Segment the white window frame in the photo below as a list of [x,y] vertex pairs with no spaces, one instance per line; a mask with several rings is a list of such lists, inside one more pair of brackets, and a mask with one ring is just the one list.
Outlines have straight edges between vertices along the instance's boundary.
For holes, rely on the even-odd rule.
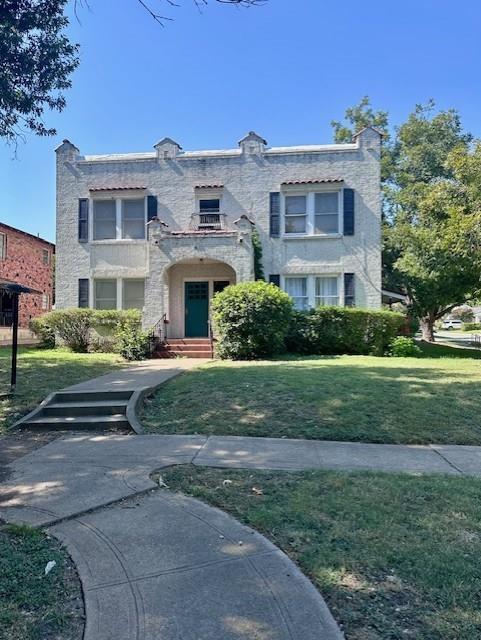
[[132,281],[139,282],[143,282],[143,289],[144,293],[143,300],[143,304],[140,308],[142,312],[145,307],[145,278],[136,278],[124,278],[120,279],[121,281],[122,292],[121,299],[120,304],[121,302],[121,309],[127,310],[128,309],[140,309],[137,307],[125,307],[125,284]]
[[92,308],[99,309],[97,306],[96,285],[97,281],[108,281],[115,282],[116,286],[116,305],[114,309],[118,310],[122,307],[118,305],[121,304],[121,299],[119,299],[119,287],[122,292],[121,279],[117,278],[101,277],[97,277],[91,279],[92,285],[92,291],[93,295],[91,299],[92,301]]
[[42,264],[46,266],[50,265],[51,258],[50,257],[50,250],[48,249],[43,248],[42,251]]
[[[343,232],[343,200],[342,196],[343,188],[334,188],[330,184],[327,188],[317,185],[311,188],[295,189],[286,189],[281,192],[281,237],[286,239],[295,238],[304,238],[308,237],[317,238],[336,238],[341,236]],[[315,193],[337,193],[338,201],[338,228],[336,232],[330,233],[315,233]],[[306,233],[286,233],[285,229],[286,211],[286,196],[306,196],[306,211],[307,215],[306,222]]]
[[313,274],[295,273],[288,273],[281,275],[280,282],[281,289],[286,292],[286,279],[293,278],[306,278],[307,282],[307,295],[308,303],[307,308],[314,308],[316,306],[316,278],[336,278],[337,280],[338,302],[339,306],[344,306],[344,279],[342,273],[338,272],[332,273],[317,273]]
[[[294,279],[299,280],[305,280],[306,284],[306,296],[296,296],[296,298],[301,298],[305,300],[306,306],[300,308],[294,307],[299,310],[308,310],[310,307],[310,296],[309,277],[303,274],[293,274],[291,275],[286,275],[283,280],[283,290],[288,293],[287,290],[287,282]],[[291,297],[295,303],[294,297],[292,295]]]
[[[130,195],[112,196],[97,196],[89,198],[89,209],[92,213],[89,223],[89,237],[92,238],[92,243],[107,244],[114,242],[129,243],[146,243],[147,235],[146,227],[147,223],[147,197],[144,195],[134,194]],[[144,238],[140,239],[131,239],[122,237],[122,201],[129,200],[141,200],[142,198],[144,202]],[[105,200],[115,201],[116,223],[116,234],[114,238],[94,240],[94,235],[95,201],[100,201]]]
[[[335,275],[329,275],[327,274],[323,275],[314,275],[314,306],[338,306],[341,300],[340,293],[340,280],[339,276]],[[336,280],[337,284],[337,296],[327,296],[327,298],[331,298],[336,297],[337,303],[331,301],[323,303],[318,303],[318,298],[321,298],[323,296],[317,296],[317,281],[324,279],[332,279]]]
[[49,305],[50,297],[48,293],[43,293],[42,296],[42,301],[41,306],[42,310],[47,310],[49,309]]
[[0,232],[0,260],[5,260],[7,256],[7,234],[2,232]]

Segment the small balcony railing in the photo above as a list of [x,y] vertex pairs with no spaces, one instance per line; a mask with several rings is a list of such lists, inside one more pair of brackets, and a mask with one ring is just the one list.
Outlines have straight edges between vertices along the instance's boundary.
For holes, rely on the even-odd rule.
[[224,221],[224,215],[217,212],[213,212],[211,213],[204,213],[196,214],[197,221],[196,225],[198,230],[220,230],[225,228]]

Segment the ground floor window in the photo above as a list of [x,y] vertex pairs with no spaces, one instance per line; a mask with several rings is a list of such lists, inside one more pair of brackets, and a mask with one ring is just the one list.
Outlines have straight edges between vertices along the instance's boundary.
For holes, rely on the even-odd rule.
[[285,285],[285,290],[292,298],[296,309],[301,310],[309,308],[309,301],[307,289],[307,277],[286,277],[284,281]]
[[100,279],[94,281],[94,307],[97,309],[117,309],[117,279]]
[[340,279],[339,275],[331,275],[319,276],[307,275],[305,276],[284,276],[281,282],[283,289],[290,295],[293,300],[294,306],[297,310],[302,310],[321,305],[337,305],[342,304],[341,300]]
[[144,279],[123,279],[123,292],[122,309],[138,309],[142,310],[144,306],[144,297],[145,283]]
[[43,295],[42,293],[42,310],[48,310],[49,308],[49,294],[44,293]]

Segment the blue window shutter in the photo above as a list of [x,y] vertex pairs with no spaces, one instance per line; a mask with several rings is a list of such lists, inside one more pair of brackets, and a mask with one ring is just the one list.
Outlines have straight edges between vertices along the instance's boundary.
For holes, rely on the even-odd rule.
[[355,306],[355,277],[354,273],[344,273],[344,306],[351,307]]
[[147,196],[147,215],[148,221],[151,221],[152,219],[157,217],[157,212],[158,208],[157,197],[152,195],[148,195],[150,196]]
[[280,275],[278,274],[270,274],[269,277],[269,283],[271,283],[279,287],[280,287]]
[[270,195],[270,237],[278,237],[280,234],[280,192],[271,192]]
[[355,205],[354,190],[346,187],[343,191],[343,196],[344,226],[344,235],[354,235],[355,227]]
[[89,308],[89,279],[78,279],[78,306],[81,308]]
[[89,199],[79,199],[78,216],[78,241],[84,243],[88,242],[89,220]]

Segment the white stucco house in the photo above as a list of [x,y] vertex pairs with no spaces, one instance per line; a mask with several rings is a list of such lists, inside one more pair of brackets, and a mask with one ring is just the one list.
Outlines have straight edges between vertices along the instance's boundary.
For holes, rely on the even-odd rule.
[[255,227],[262,243],[264,276],[291,294],[298,309],[320,304],[353,305],[375,309],[381,306],[380,133],[368,127],[354,136],[353,143],[280,147],[269,147],[264,139],[252,131],[240,141],[237,148],[223,150],[183,151],[178,143],[167,137],[156,144],[153,152],[99,155],[84,155],[67,139],[57,149],[57,245],[56,308],[86,306],[104,309],[137,307],[143,309],[143,325],[149,328],[162,319],[168,321],[169,338],[200,338],[208,335],[210,299],[227,284],[254,279],[252,234]]

